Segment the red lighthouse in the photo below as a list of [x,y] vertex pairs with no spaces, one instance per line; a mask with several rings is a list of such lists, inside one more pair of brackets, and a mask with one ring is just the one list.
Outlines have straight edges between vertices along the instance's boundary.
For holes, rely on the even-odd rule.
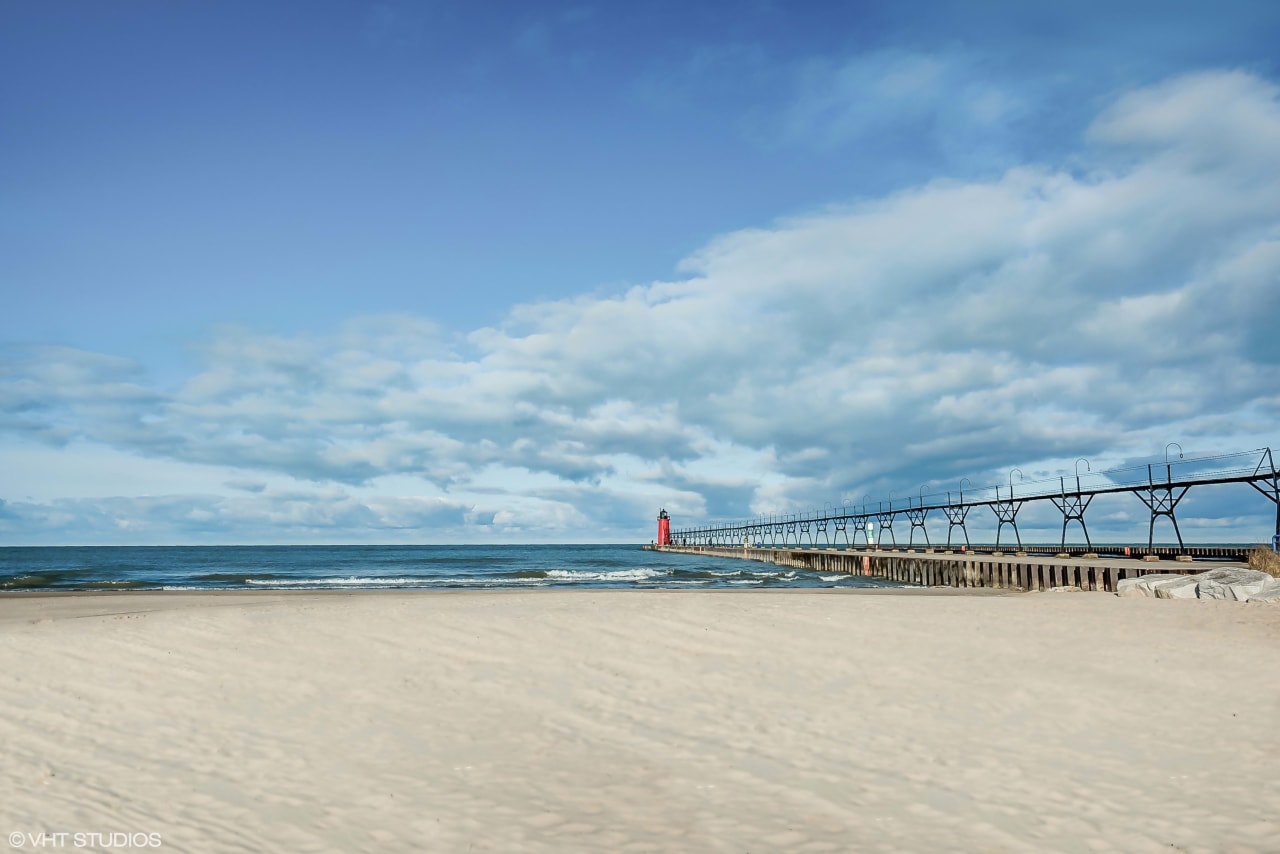
[[670,518],[668,513],[663,508],[657,517],[658,527],[657,544],[661,546],[671,545],[672,541],[670,531]]

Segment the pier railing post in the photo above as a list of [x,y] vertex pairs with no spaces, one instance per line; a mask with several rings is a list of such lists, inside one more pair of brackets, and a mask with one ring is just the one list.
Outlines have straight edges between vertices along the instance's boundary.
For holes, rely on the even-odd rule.
[[909,538],[909,545],[913,545],[914,537],[914,531],[918,528],[922,530],[925,540],[926,545],[931,545],[927,533],[926,523],[928,508],[923,508],[923,498],[921,508],[913,508],[909,507],[906,512],[911,526]]
[[877,521],[880,529],[881,543],[883,546],[883,535],[886,530],[892,542],[896,547],[896,537],[893,531],[893,522],[897,511],[894,511],[890,508],[889,512],[879,511],[876,514]]
[[1012,487],[1010,487],[1010,497],[1008,501],[1000,501],[997,486],[997,501],[990,506],[997,517],[999,522],[997,531],[996,546],[999,547],[1003,527],[1007,524],[1013,528],[1018,545],[1021,547],[1021,542],[1016,520],[1017,515],[1024,501],[1014,501]]
[[960,527],[964,536],[966,546],[970,545],[965,522],[970,507],[964,504],[963,487],[963,481],[961,485],[959,504],[952,504],[950,492],[947,493],[947,505],[943,508],[948,520],[947,546],[950,547],[954,527]]
[[[1255,476],[1259,477],[1261,481],[1252,481],[1250,485],[1274,504],[1276,509],[1274,534],[1272,538],[1272,545],[1273,551],[1280,551],[1280,472],[1277,471],[1271,449],[1266,447],[1254,472]],[[1264,462],[1267,467],[1265,475],[1263,468]]]
[[1069,521],[1078,521],[1084,533],[1086,545],[1092,547],[1084,519],[1084,514],[1094,495],[1081,495],[1079,479],[1077,475],[1077,492],[1070,494],[1065,493],[1065,480],[1060,477],[1060,494],[1056,496],[1051,496],[1050,499],[1063,515],[1063,523],[1061,543],[1061,547],[1065,548],[1065,539]]
[[1175,515],[1176,507],[1189,490],[1190,486],[1184,486],[1180,490],[1172,485],[1170,471],[1167,465],[1167,480],[1165,484],[1159,485],[1154,484],[1152,466],[1148,463],[1148,483],[1145,496],[1141,490],[1135,494],[1148,506],[1150,512],[1148,548],[1153,547],[1154,539],[1154,526],[1156,519],[1162,516],[1169,518],[1173,525],[1178,542],[1179,548],[1185,547]]

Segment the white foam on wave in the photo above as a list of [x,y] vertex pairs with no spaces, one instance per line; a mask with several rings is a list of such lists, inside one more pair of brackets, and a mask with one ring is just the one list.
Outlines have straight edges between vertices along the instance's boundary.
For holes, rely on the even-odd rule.
[[506,578],[445,577],[447,578],[423,578],[418,581],[427,584],[501,586],[517,585],[540,586],[546,586],[547,580],[540,578]]
[[758,585],[764,583],[764,580],[759,578],[750,579],[730,580],[729,584],[748,585]]
[[455,577],[353,577],[343,578],[287,579],[247,579],[246,584],[256,586],[273,588],[278,587],[294,587],[316,589],[327,587],[372,587],[450,585],[506,586],[515,585],[546,586],[545,580],[536,578],[491,578]]
[[797,576],[794,571],[785,571],[773,572],[763,571],[749,573],[750,577],[760,581],[770,579],[774,579],[784,581],[794,580]]
[[310,587],[333,586],[394,586],[421,583],[427,579],[420,578],[399,578],[357,577],[353,576],[345,578],[276,579],[246,579],[246,584],[256,586],[277,587],[300,586]]
[[505,588],[514,584],[536,588],[545,588],[548,579],[462,579],[462,576],[455,579],[422,579],[423,584],[473,584],[479,586],[489,586],[489,588]]
[[547,578],[559,581],[641,581],[656,577],[669,575],[669,571],[642,567],[633,569],[610,571],[554,570],[547,571]]

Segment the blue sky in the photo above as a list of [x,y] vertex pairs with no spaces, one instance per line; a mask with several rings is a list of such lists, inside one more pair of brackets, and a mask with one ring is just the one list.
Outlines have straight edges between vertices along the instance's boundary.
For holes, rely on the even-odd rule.
[[[1001,482],[1011,467],[1052,475],[1086,456],[1096,468],[1159,456],[1169,440],[1201,453],[1280,444],[1280,346],[1275,335],[1280,287],[1280,7],[1272,3],[307,3],[66,3],[0,4],[0,543],[597,541],[647,539],[658,505],[673,510],[677,525],[959,481]],[[1271,532],[1266,502],[1243,487],[1188,504],[1199,539],[1262,539]],[[1129,531],[1142,507],[1116,506],[1090,525]]]

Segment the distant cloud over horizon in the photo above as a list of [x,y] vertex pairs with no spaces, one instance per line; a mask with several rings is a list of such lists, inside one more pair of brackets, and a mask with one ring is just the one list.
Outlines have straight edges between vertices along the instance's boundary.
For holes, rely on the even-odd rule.
[[[1096,469],[1158,454],[1173,440],[1194,454],[1280,444],[1280,85],[1258,72],[1228,69],[1187,72],[1114,94],[1060,160],[1015,164],[990,177],[946,175],[719,234],[681,260],[670,280],[508,303],[501,322],[463,328],[418,311],[369,311],[341,323],[285,330],[219,322],[190,342],[181,362],[160,366],[84,345],[10,342],[0,347],[0,542],[647,541],[659,505],[685,524],[949,486],[964,476],[984,485],[1003,480],[1011,467],[1053,475],[1086,456]],[[798,128],[840,108],[832,133],[852,134],[869,121],[841,93],[870,79],[860,65],[826,68],[788,118]],[[1191,538],[1264,539],[1275,508],[1242,492],[1239,498],[1192,504]],[[943,66],[903,53],[877,85],[887,96],[937,99]],[[1018,106],[974,84],[969,107],[995,123]],[[1145,528],[1119,511],[1095,523],[1101,531]],[[48,476],[61,459],[71,470]]]

